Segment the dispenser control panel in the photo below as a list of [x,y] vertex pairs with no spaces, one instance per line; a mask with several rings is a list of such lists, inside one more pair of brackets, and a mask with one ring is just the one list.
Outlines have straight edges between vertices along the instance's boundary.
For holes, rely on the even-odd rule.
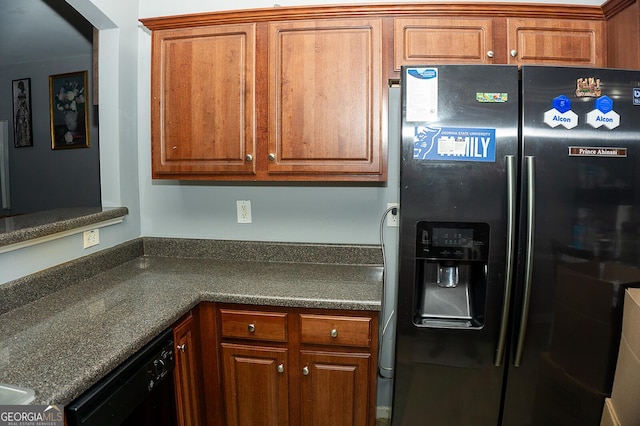
[[417,238],[416,257],[428,259],[440,259],[463,260],[486,261],[488,257],[489,243],[489,225],[485,223],[463,222],[441,222],[419,221],[417,225]]

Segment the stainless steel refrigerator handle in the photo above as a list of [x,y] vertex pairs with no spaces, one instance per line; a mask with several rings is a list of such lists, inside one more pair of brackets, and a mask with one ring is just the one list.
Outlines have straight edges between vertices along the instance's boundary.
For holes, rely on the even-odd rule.
[[514,367],[520,367],[522,359],[530,304],[533,264],[535,229],[535,157],[531,156],[526,156],[525,161],[527,168],[527,223],[526,246],[525,273],[524,292],[519,332],[517,342],[514,360]]
[[515,247],[516,198],[516,185],[515,156],[506,156],[507,192],[507,230],[504,293],[501,318],[498,341],[494,361],[494,366],[499,367],[502,365],[504,358],[506,343],[512,285],[513,268]]

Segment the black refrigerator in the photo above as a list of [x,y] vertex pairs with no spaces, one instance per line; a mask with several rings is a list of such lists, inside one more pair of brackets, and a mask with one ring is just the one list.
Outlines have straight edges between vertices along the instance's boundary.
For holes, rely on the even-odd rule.
[[620,337],[624,288],[640,284],[640,72],[608,69],[493,65],[427,65],[402,68],[400,207],[400,238],[394,393],[392,415],[393,426],[599,425],[605,398],[610,395]]

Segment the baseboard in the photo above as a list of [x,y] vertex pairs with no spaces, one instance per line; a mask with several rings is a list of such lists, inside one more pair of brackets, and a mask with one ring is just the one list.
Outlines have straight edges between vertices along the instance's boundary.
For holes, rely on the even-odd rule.
[[377,406],[376,409],[376,419],[390,419],[391,417],[391,407],[389,406]]

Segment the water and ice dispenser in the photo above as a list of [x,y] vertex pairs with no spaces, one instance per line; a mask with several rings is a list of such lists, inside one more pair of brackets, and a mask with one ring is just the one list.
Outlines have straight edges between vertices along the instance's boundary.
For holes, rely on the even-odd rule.
[[437,222],[421,221],[417,223],[415,271],[414,324],[418,326],[445,328],[479,328],[484,325],[489,241],[489,225],[485,223],[459,222]]

